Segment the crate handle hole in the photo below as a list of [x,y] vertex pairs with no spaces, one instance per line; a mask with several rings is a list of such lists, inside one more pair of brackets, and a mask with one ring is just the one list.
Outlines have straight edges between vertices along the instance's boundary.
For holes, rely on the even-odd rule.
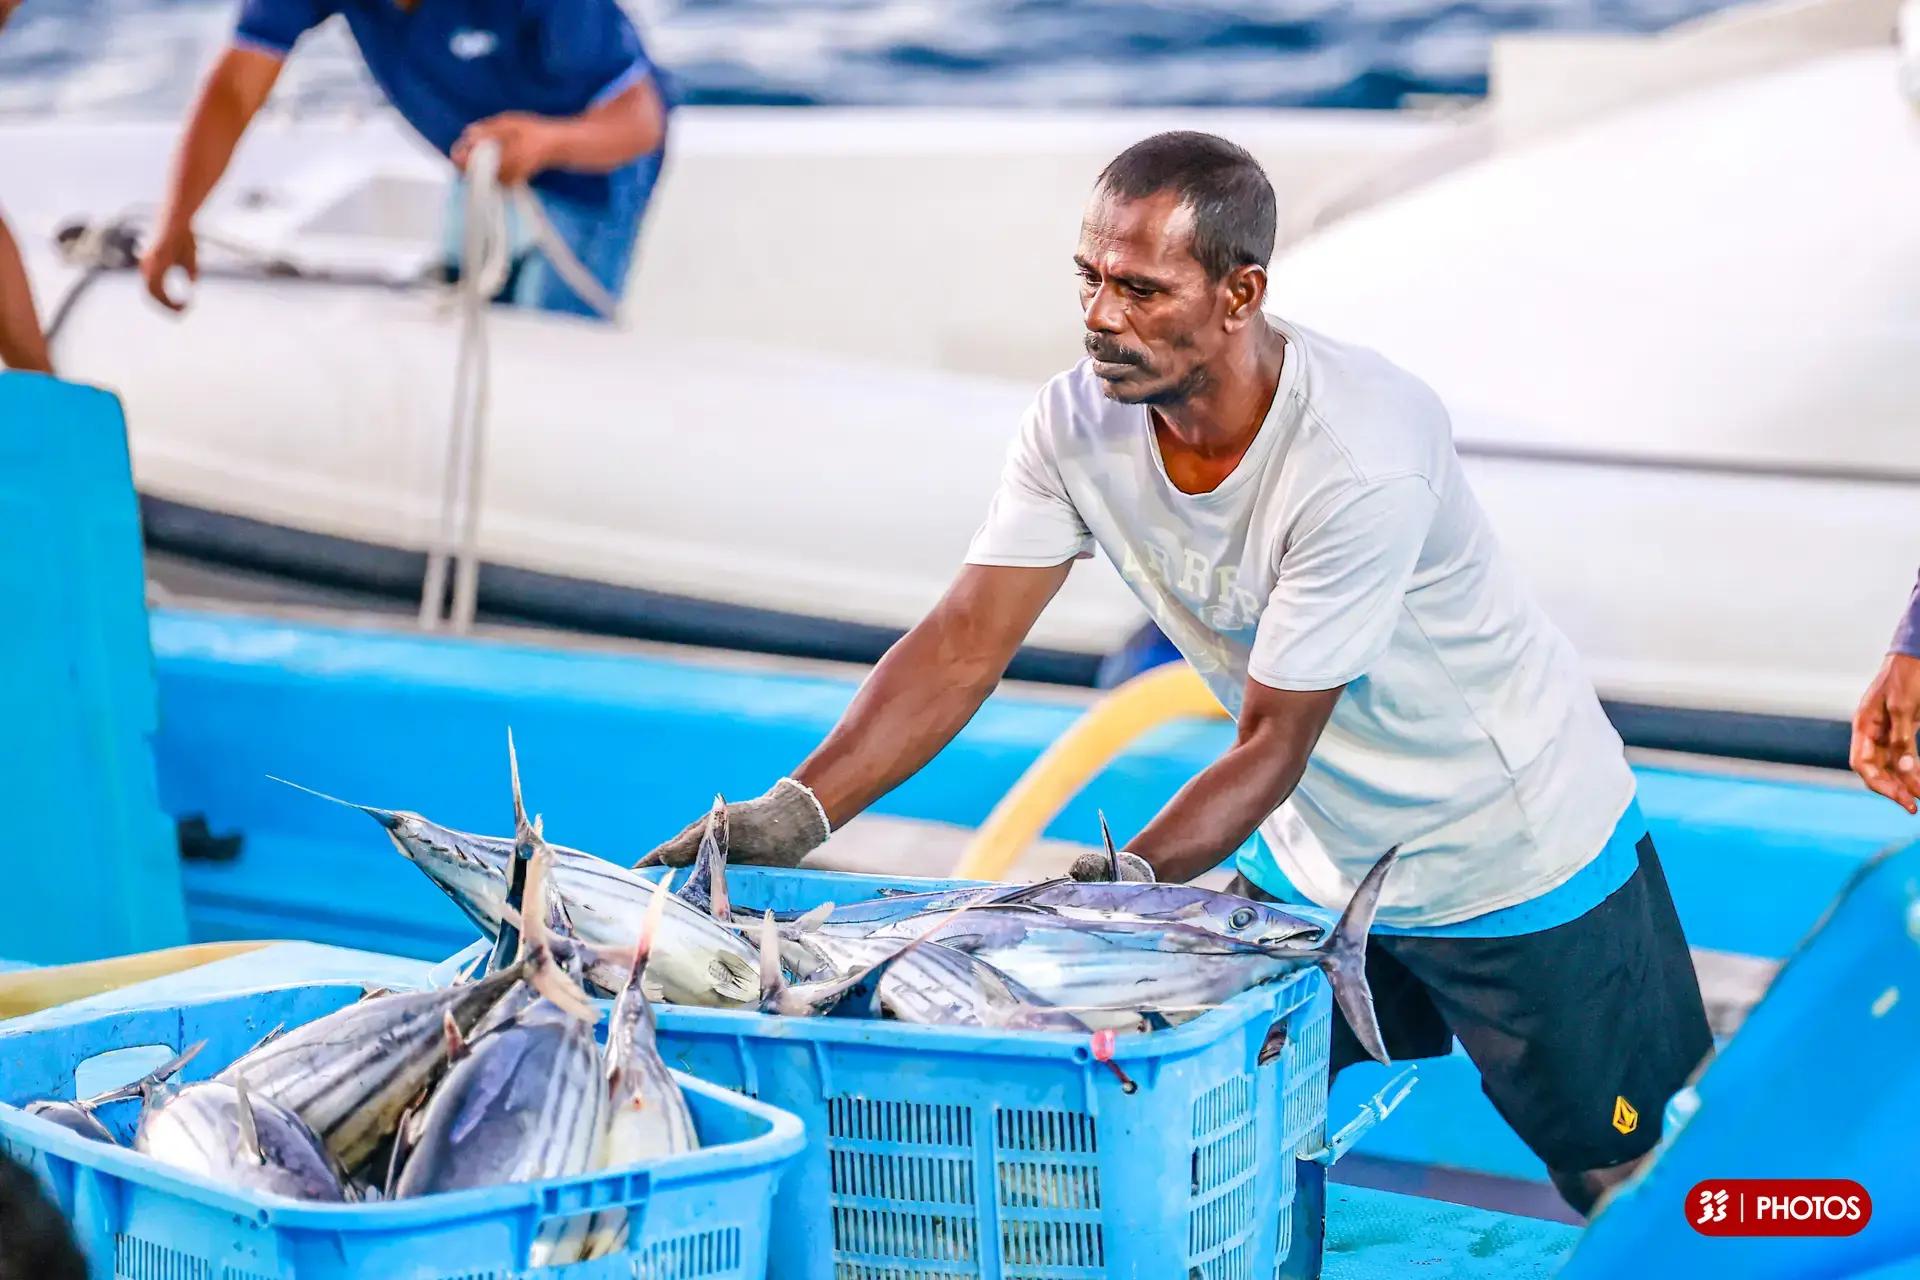
[[74,1076],[74,1098],[90,1098],[138,1080],[177,1056],[175,1049],[160,1043],[117,1048],[91,1057],[76,1065]]

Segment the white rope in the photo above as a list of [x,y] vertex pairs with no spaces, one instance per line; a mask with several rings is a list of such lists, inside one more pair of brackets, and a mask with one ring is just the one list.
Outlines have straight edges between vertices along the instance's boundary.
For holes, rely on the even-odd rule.
[[[580,262],[547,218],[536,196],[522,184],[506,190],[498,182],[499,144],[489,141],[476,147],[468,160],[460,279],[456,290],[460,316],[460,333],[438,531],[429,551],[418,620],[424,630],[438,630],[444,623],[457,633],[469,630],[476,614],[479,568],[478,529],[490,382],[488,308],[512,269],[512,247],[508,219],[509,198],[538,248],[564,282],[608,321],[616,318],[618,302]],[[446,595],[449,571],[452,575],[452,600]]]

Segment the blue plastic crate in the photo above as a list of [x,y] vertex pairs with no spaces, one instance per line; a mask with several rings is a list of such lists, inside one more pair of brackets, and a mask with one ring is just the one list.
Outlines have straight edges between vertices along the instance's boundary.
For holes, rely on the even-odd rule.
[[[207,1046],[184,1073],[190,1080],[215,1074],[277,1023],[296,1026],[346,1005],[361,994],[357,985],[320,984],[214,998],[177,1006],[119,1010],[82,1021],[61,1021],[60,1010],[0,1025],[0,1143],[37,1173],[74,1225],[98,1280],[612,1280],[757,1280],[765,1274],[770,1198],[804,1142],[795,1118],[697,1081],[681,1078],[703,1146],[698,1152],[617,1171],[371,1205],[329,1206],[254,1195],[184,1174],[129,1151],[88,1141],[15,1108],[37,1098],[75,1096],[76,1076],[102,1054],[135,1046],[178,1048],[205,1038]],[[616,1206],[630,1207],[632,1228],[627,1253],[561,1267],[528,1269],[528,1249],[542,1222]],[[134,1121],[135,1104],[102,1117],[125,1134]]]
[[[1320,1196],[1296,1207],[1297,1153],[1324,1142],[1331,994],[1318,970],[1307,971],[1252,991],[1178,1028],[1116,1040],[1112,1059],[1134,1087],[1094,1057],[1090,1037],[921,1027],[851,1018],[780,1018],[754,1013],[660,1006],[662,1051],[672,1066],[796,1114],[807,1127],[806,1151],[775,1197],[769,1275],[782,1280],[1055,1280],[1262,1280],[1319,1273]],[[727,873],[733,900],[744,908],[790,910],[962,883],[739,867]],[[1270,1031],[1284,1022],[1287,1042],[1274,1062],[1257,1063]]]

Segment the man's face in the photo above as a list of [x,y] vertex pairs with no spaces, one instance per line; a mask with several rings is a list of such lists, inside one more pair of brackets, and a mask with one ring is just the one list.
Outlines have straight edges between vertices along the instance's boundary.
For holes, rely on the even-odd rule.
[[1086,347],[1106,395],[1125,404],[1175,405],[1189,399],[1211,382],[1210,366],[1227,335],[1228,282],[1213,280],[1192,253],[1192,217],[1174,192],[1163,191],[1134,201],[1097,189],[1085,213],[1074,261],[1079,274]]

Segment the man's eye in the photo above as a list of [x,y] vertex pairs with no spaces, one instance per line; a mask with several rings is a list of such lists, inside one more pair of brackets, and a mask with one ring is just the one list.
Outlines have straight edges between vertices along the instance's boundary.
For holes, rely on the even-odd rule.
[[1130,285],[1125,288],[1128,296],[1136,300],[1145,300],[1153,296],[1154,290],[1143,287]]

